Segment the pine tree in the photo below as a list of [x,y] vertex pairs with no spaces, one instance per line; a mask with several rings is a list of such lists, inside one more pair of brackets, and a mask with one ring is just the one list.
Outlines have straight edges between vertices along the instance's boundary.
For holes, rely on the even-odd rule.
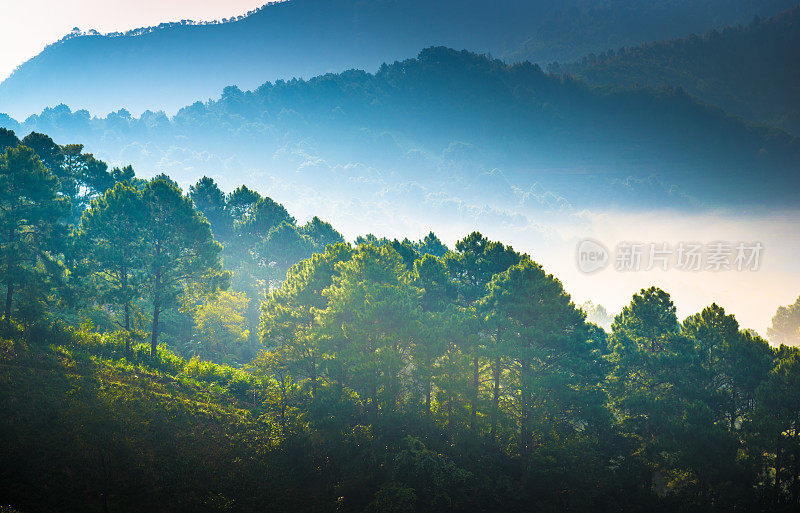
[[61,273],[58,256],[66,239],[66,226],[59,223],[69,212],[69,203],[58,194],[59,180],[42,164],[32,149],[22,146],[8,148],[0,156],[0,274],[6,289],[4,316],[7,329],[11,324],[14,300],[16,292],[27,293],[32,300],[39,299],[46,294],[50,279]]
[[151,340],[151,354],[155,357],[160,328],[159,317],[163,311],[176,305],[181,295],[192,289],[208,292],[227,287],[230,275],[223,271],[219,255],[223,247],[213,239],[209,224],[202,215],[195,210],[190,199],[173,184],[162,179],[155,179],[148,183],[143,193],[147,219],[147,229],[145,237],[147,243],[144,261],[147,270],[144,277],[153,310]]
[[[133,301],[142,295],[145,256],[147,249],[147,238],[149,221],[142,191],[125,183],[119,183],[101,198],[93,203],[90,209],[84,211],[76,237],[76,252],[82,256],[81,265],[97,278],[101,296],[106,302],[121,306],[123,313],[123,320],[120,324],[127,332],[131,332],[131,309]],[[129,337],[126,337],[126,353],[130,353]]]

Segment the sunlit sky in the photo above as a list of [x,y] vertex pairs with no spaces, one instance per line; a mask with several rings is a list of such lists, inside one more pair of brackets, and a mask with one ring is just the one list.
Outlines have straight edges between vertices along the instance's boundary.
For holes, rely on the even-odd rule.
[[163,22],[191,19],[196,21],[221,19],[242,14],[264,4],[268,0],[28,0],[24,1],[0,0],[0,72],[0,81],[8,77],[16,67],[39,53],[46,45],[56,41],[77,27],[86,31],[94,29],[102,33],[128,30],[133,28],[156,25]]

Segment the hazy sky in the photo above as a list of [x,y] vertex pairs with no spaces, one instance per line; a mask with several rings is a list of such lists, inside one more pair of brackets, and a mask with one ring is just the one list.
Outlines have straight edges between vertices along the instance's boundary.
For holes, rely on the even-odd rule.
[[48,44],[58,40],[76,27],[85,30],[95,29],[102,33],[120,31],[182,19],[203,20],[214,20],[242,14],[267,2],[267,0],[28,0],[21,2],[9,0],[0,0],[0,49],[0,81],[6,78],[16,67],[37,54]]

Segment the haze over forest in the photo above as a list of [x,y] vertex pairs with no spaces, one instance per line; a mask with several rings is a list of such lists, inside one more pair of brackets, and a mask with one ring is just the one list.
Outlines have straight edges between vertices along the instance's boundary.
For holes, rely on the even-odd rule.
[[800,508],[800,71],[800,7],[791,0],[567,0],[558,4],[537,0],[285,0],[221,22],[178,21],[111,34],[77,29],[18,67],[0,87],[0,513],[67,511],[315,512],[791,512]]

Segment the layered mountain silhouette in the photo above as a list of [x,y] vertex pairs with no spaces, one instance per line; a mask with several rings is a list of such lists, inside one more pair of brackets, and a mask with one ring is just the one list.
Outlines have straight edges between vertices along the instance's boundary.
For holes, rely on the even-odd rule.
[[[211,169],[228,187],[260,177],[345,194],[358,194],[366,182],[379,188],[412,181],[449,194],[483,176],[484,181],[472,193],[488,198],[505,180],[523,190],[534,182],[571,204],[669,205],[796,205],[800,141],[780,130],[753,126],[693,98],[680,89],[605,91],[573,79],[550,75],[531,63],[511,65],[481,55],[439,47],[425,50],[417,58],[382,66],[376,74],[355,70],[303,80],[269,82],[248,93],[236,87],[226,87],[220,99],[188,105],[172,117],[148,111],[138,118],[123,110],[100,119],[62,105],[19,123],[5,116],[0,123],[23,134],[33,130],[50,134],[61,143],[78,140],[113,163],[133,163],[141,175],[164,171],[186,184]],[[496,190],[500,201],[515,197],[510,189]]]
[[571,64],[551,67],[552,70],[572,74],[595,84],[632,87],[639,85],[660,86],[679,86],[698,98],[721,107],[727,111],[759,123],[775,126],[800,134],[800,33],[800,8],[795,8],[770,19],[756,19],[747,25],[711,31],[701,37],[695,36],[591,55]]
[[382,63],[416,54],[420,48],[436,45],[489,53],[510,61],[528,60],[539,63],[574,60],[591,51],[686,35],[722,25],[749,21],[754,15],[771,16],[795,4],[794,0],[672,0],[664,3],[645,0],[566,0],[560,3],[543,0],[292,0],[268,6],[238,21],[213,25],[172,24],[115,35],[84,34],[65,38],[24,64],[0,85],[0,110],[20,118],[61,102],[102,114],[123,107],[137,113],[149,108],[173,111],[197,98],[209,98],[230,83],[246,89],[279,78],[306,77],[353,68],[375,70]]

